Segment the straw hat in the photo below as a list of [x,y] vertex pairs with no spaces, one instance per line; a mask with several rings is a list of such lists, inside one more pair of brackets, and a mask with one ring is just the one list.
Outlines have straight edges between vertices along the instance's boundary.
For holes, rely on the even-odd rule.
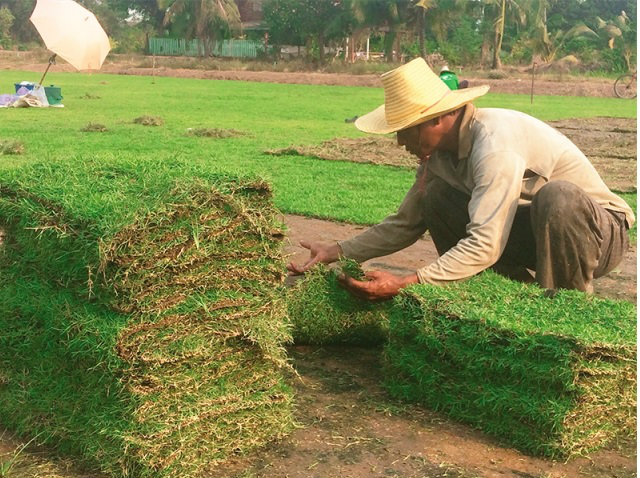
[[417,58],[402,66],[381,75],[385,96],[385,103],[373,111],[357,119],[355,126],[362,131],[369,133],[384,134],[396,132],[426,121],[456,109],[487,93],[490,87],[486,85],[456,90],[450,90],[447,86],[429,67],[423,58]]

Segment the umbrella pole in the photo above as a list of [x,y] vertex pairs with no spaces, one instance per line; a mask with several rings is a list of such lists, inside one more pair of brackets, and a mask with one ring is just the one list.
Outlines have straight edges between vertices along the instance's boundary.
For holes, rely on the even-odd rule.
[[55,54],[54,54],[49,58],[49,62],[47,67],[39,83],[40,85],[41,86],[42,86],[44,79],[51,65],[56,63],[55,60],[55,59],[57,55]]

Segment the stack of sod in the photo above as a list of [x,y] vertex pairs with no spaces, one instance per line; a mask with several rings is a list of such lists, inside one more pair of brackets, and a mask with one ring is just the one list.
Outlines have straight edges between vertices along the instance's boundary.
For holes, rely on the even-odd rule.
[[[4,176],[0,184],[0,217],[7,233],[0,260],[0,423],[27,437],[32,436],[115,476],[201,476],[207,467],[287,433],[292,428],[291,391],[285,381],[287,370],[284,343],[290,340],[282,289],[284,266],[280,250],[282,232],[267,184],[196,172],[186,163],[125,162],[113,159],[109,162],[91,161],[36,164]],[[200,179],[180,181],[186,175]]]
[[485,273],[471,280],[442,287],[425,285],[413,286],[397,299],[390,318],[390,340],[385,350],[387,388],[394,396],[421,403],[479,428],[524,451],[554,457],[564,457],[590,451],[605,444],[620,434],[634,435],[636,428],[636,311],[632,303],[599,299],[576,291],[560,291],[552,298],[544,297],[540,287],[513,282],[491,273]]
[[294,344],[333,345],[377,345],[386,342],[388,330],[388,310],[392,302],[374,303],[356,298],[341,287],[338,281],[339,274],[344,273],[361,280],[363,273],[356,261],[344,260],[339,263],[337,268],[331,269],[323,265],[318,265],[299,279],[287,293],[288,312],[293,328]]

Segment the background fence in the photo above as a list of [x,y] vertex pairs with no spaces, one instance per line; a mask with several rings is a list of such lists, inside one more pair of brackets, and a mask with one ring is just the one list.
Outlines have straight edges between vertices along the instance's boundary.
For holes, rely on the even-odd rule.
[[[205,49],[202,41],[195,39],[188,41],[184,39],[162,38],[150,38],[149,43],[150,53],[155,55],[176,56],[199,56],[204,54]],[[247,40],[223,40],[215,43],[212,48],[213,56],[240,58],[255,58],[265,52],[265,44],[259,41]],[[272,47],[268,47],[269,51]]]

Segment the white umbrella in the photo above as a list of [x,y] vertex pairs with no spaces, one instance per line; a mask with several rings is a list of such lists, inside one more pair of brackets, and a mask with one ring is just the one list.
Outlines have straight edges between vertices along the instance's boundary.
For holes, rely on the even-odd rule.
[[36,6],[30,18],[43,40],[47,48],[54,53],[40,82],[41,85],[51,64],[55,62],[55,56],[59,55],[78,70],[99,69],[110,49],[109,39],[93,13],[72,0],[37,0]]

